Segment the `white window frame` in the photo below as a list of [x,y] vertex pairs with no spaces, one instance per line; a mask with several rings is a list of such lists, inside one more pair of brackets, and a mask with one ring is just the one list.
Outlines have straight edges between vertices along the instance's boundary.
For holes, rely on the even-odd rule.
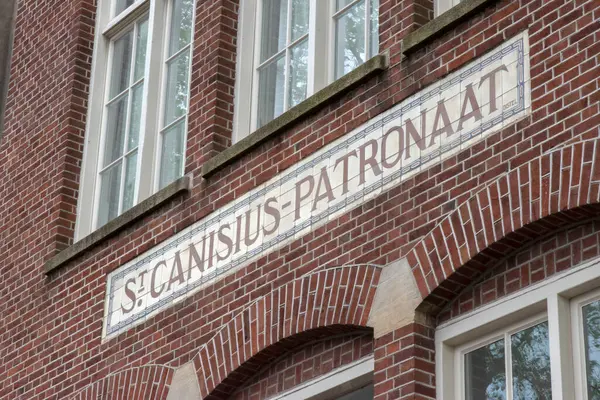
[[[485,343],[485,339],[501,330],[505,331],[507,326],[523,326],[529,321],[538,321],[542,314],[547,316],[549,327],[549,341],[553,400],[569,399],[581,400],[585,400],[584,387],[581,382],[585,381],[585,368],[581,345],[581,318],[576,310],[583,305],[600,298],[600,257],[563,272],[556,274],[547,279],[464,315],[443,323],[437,328],[435,337],[436,359],[436,377],[437,399],[458,400],[462,392],[460,388],[464,382],[462,369],[457,367],[457,354],[464,354],[464,349],[475,342]],[[573,347],[580,351],[572,352]]]
[[505,356],[506,390],[507,398],[512,398],[512,385],[507,382],[512,382],[511,355],[509,350],[510,346],[510,338],[514,334],[549,320],[545,312],[498,330],[492,333],[463,345],[456,348],[455,353],[454,362],[457,380],[459,384],[455,386],[455,398],[461,399],[465,399],[465,388],[463,384],[465,381],[465,355],[482,347],[498,341],[504,338],[505,348]]
[[[90,89],[82,166],[75,229],[75,242],[100,227],[97,223],[100,190],[99,167],[104,145],[106,111],[105,105],[111,59],[111,42],[146,14],[148,19],[148,31],[145,69],[144,73],[143,106],[141,112],[140,130],[138,142],[137,171],[136,185],[133,204],[137,204],[150,196],[158,190],[160,159],[162,119],[164,110],[166,81],[165,64],[167,52],[170,19],[173,0],[137,0],[118,15],[114,16],[115,0],[99,0],[97,8],[94,46],[91,72]],[[188,71],[188,86],[191,76],[191,60],[193,56],[193,44],[190,48],[190,67]],[[180,175],[183,175],[185,163],[183,161]],[[189,109],[184,122],[187,128]],[[186,128],[184,143],[188,140]],[[188,87],[188,110],[190,96]],[[191,43],[194,39],[192,28]],[[193,20],[195,20],[195,6]]]
[[577,350],[573,352],[575,386],[575,395],[577,400],[588,400],[587,385],[585,344],[583,324],[583,307],[589,304],[600,300],[600,290],[595,290],[574,298],[571,302],[572,328],[573,348]]
[[[258,73],[255,73],[259,58],[262,0],[243,0],[240,5],[237,43],[238,43],[234,105],[233,142],[239,141],[257,129],[258,109]],[[334,15],[343,13],[361,0],[356,0],[336,13],[336,0],[309,0],[308,74],[307,91],[307,98],[334,81],[335,77],[335,30]],[[370,18],[365,19],[365,50],[367,61],[370,56]],[[370,15],[370,0],[365,0],[366,16]]]
[[437,17],[445,12],[449,10],[453,7],[459,4],[462,0],[434,0],[434,16]]
[[330,399],[336,396],[341,396],[364,387],[373,382],[374,364],[374,356],[370,355],[348,364],[333,370],[328,373],[306,382],[278,395],[269,398],[269,400],[321,400]]

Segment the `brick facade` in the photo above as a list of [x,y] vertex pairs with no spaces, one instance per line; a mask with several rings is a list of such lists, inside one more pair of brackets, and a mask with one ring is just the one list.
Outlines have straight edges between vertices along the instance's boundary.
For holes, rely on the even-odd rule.
[[[232,144],[238,0],[197,0],[185,172],[194,178],[190,194],[170,200],[46,276],[43,263],[73,242],[91,71],[96,2],[84,0],[20,0],[18,6],[4,132],[0,145],[0,220],[0,399],[34,399],[106,398],[167,398],[175,369],[193,362],[202,399],[262,398],[290,387],[285,377],[297,357],[326,358],[331,353],[346,361],[335,349],[360,342],[360,357],[372,351],[375,361],[375,399],[435,399],[434,326],[598,255],[598,204],[600,200],[600,3],[596,0],[494,0],[407,56],[402,53],[402,38],[434,17],[432,0],[380,0],[380,50],[389,54],[390,66],[243,155],[207,179],[200,177],[202,164]],[[320,227],[267,254],[116,337],[102,341],[102,332],[107,274],[379,114],[526,29],[530,42],[532,113]],[[368,323],[383,267],[402,259],[408,260],[421,296],[413,322],[381,334]],[[315,375],[312,371],[292,382],[298,384]],[[331,339],[340,333],[354,339]]]
[[236,400],[259,399],[267,398],[295,387],[350,363],[356,361],[373,354],[373,335],[367,332],[324,339],[311,343],[292,352],[285,354],[278,360],[268,365],[244,386],[239,388],[231,398]]

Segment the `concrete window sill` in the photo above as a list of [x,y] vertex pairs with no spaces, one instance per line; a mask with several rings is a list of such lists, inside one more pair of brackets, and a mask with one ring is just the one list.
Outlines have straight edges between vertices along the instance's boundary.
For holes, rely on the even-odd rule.
[[189,176],[184,176],[133,207],[127,211],[90,234],[59,253],[44,263],[44,273],[47,275],[56,270],[65,264],[112,236],[158,207],[181,194],[189,191],[191,187],[191,180]]
[[421,27],[407,35],[403,40],[403,44],[402,49],[403,53],[407,55],[416,51],[428,43],[467,19],[469,17],[483,8],[497,1],[498,0],[464,0],[444,13],[440,15]]
[[206,179],[263,142],[279,134],[291,125],[303,118],[315,112],[331,100],[349,90],[379,72],[388,68],[388,57],[383,53],[372,58],[354,70],[311,96],[304,101],[281,115],[217,155],[204,164],[202,168],[202,176]]

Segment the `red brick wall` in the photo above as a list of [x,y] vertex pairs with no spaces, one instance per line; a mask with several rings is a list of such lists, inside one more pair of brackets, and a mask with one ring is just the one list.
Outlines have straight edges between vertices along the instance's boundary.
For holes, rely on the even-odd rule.
[[255,377],[231,397],[232,400],[258,400],[267,398],[291,389],[301,384],[333,370],[365,357],[373,353],[373,337],[371,333],[364,333],[359,335],[343,336],[319,341],[305,346],[287,354],[281,354],[280,359],[267,366],[264,371],[259,371]]
[[462,292],[438,317],[440,322],[453,318],[489,303],[543,280],[555,274],[569,269],[575,266],[600,255],[600,226],[598,221],[592,221],[581,225],[555,233],[521,249],[518,253],[501,260],[499,264],[487,271]]
[[428,399],[435,398],[435,379],[434,328],[421,323],[413,323],[389,333],[375,340],[375,372],[374,376],[375,390],[375,400],[387,400],[404,398],[417,399]]
[[231,145],[232,131],[237,35],[237,26],[239,7],[239,0],[214,0],[210,1],[197,1],[195,21],[194,40],[190,88],[189,121],[185,172],[198,171],[203,163],[227,147]]
[[168,367],[151,365],[138,368],[133,368],[120,371],[105,378],[91,383],[72,398],[75,400],[96,400],[100,399],[121,400],[140,400],[147,399],[166,400],[168,395],[169,389],[173,376],[173,369]]
[[[415,16],[413,1],[381,1],[381,50],[390,50],[390,69],[364,83],[246,155],[206,181],[199,178],[202,162],[230,143],[234,74],[236,2],[198,0],[191,87],[191,99],[186,171],[196,177],[191,195],[170,202],[45,278],[42,263],[72,240],[85,121],[94,15],[92,3],[81,1],[23,0],[19,5],[4,138],[0,144],[0,167],[4,175],[0,185],[0,316],[0,398],[63,399],[89,384],[124,369],[152,364],[176,367],[192,359],[202,345],[247,304],[318,268],[361,263],[384,265],[410,254],[411,250],[478,190],[563,143],[597,137],[600,120],[600,31],[600,3],[595,0],[499,0],[406,59],[400,54],[402,36],[427,18]],[[529,29],[531,47],[532,115],[412,178],[341,217],[254,262],[116,338],[102,344],[101,337],[106,274],[330,142],[524,29]],[[416,335],[420,324],[376,340],[375,351],[408,336],[406,346],[390,347],[390,367],[377,363],[378,398],[394,398],[415,394],[414,398],[433,398],[432,342],[412,347],[409,342],[431,334]],[[471,257],[481,267],[464,276],[444,300],[449,301],[491,266],[484,251]]]

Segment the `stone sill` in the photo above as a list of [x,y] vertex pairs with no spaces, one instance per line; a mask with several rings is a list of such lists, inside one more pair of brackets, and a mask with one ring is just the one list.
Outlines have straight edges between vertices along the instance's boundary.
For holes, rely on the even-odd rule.
[[402,50],[404,54],[409,54],[421,48],[428,43],[467,19],[469,17],[486,6],[493,3],[498,0],[463,0],[458,4],[406,36],[403,40]]
[[207,178],[245,154],[249,151],[265,141],[274,137],[299,120],[315,112],[330,101],[361,83],[377,73],[388,68],[389,63],[387,54],[381,54],[372,58],[357,68],[314,94],[301,103],[281,115],[209,160],[202,167],[202,177]]
[[49,274],[93,247],[103,241],[117,233],[134,222],[138,220],[166,202],[191,189],[191,178],[188,176],[183,176],[177,180],[127,211],[90,234],[83,238],[45,262],[43,269],[45,274]]

